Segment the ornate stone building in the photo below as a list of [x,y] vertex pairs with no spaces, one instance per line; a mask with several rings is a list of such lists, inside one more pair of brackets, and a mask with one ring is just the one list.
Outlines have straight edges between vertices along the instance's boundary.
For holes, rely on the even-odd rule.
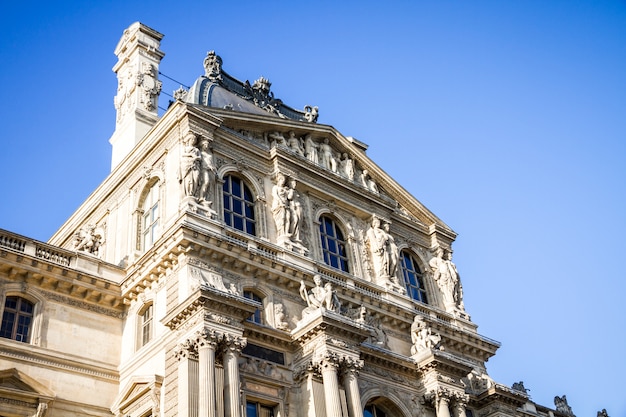
[[222,59],[211,50],[204,59],[205,72],[188,91],[180,89],[161,118],[157,113],[162,34],[137,22],[125,31],[115,51],[120,61],[113,68],[118,77],[116,129],[112,137],[112,172],[46,244],[0,230],[0,416],[140,416],[411,417],[573,416],[565,396],[555,399],[556,410],[533,404],[521,382],[511,387],[492,381],[484,365],[500,344],[480,334],[464,308],[462,286],[451,256],[455,233],[367,157],[365,144],[317,122],[318,108],[293,109],[274,96],[268,79],[242,82],[222,70]]

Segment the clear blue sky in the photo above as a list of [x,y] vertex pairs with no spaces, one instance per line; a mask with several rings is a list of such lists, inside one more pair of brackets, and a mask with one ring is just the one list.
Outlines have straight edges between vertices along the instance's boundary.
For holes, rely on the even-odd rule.
[[[189,86],[203,71],[202,60],[211,48],[224,58],[224,70],[241,79],[270,78],[275,96],[298,109],[308,104],[320,106],[320,121],[370,145],[369,156],[460,235],[452,248],[465,290],[465,305],[482,334],[503,343],[499,351],[487,364],[491,376],[507,386],[522,379],[535,401],[553,408],[553,396],[565,394],[577,417],[592,416],[605,407],[611,417],[625,417],[626,333],[624,253],[626,229],[626,7],[625,1],[475,1],[338,2],[120,2],[4,2],[0,15],[1,167],[0,227],[40,240],[47,240],[109,173],[111,149],[108,140],[116,125],[113,103],[116,87],[114,49],[125,27],[138,20],[164,34],[162,72]],[[171,93],[179,86],[164,79],[164,92]],[[166,108],[168,97],[162,95],[160,105]]]

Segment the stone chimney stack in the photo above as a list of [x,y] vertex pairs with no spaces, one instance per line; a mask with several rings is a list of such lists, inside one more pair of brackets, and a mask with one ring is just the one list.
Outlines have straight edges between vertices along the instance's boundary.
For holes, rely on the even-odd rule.
[[118,60],[117,64],[113,67],[113,71],[117,74],[118,84],[117,94],[114,99],[114,104],[117,111],[116,120],[116,129],[109,141],[112,146],[112,170],[128,155],[133,148],[155,124],[158,118],[158,100],[162,83],[158,80],[159,66],[161,60],[165,54],[159,48],[162,34],[140,23],[136,22],[126,29],[115,50]]

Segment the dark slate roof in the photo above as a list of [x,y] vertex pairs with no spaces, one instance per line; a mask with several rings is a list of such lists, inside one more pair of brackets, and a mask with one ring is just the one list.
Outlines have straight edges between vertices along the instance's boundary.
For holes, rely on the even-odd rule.
[[270,91],[271,83],[262,76],[252,84],[248,81],[242,82],[223,71],[221,67],[222,59],[211,50],[204,61],[205,74],[197,79],[184,98],[185,102],[211,107],[228,109],[241,112],[266,115],[270,113],[278,117],[301,121],[316,122],[318,113],[317,107],[307,105],[303,111],[297,110],[284,104],[280,99],[275,98],[273,92]]

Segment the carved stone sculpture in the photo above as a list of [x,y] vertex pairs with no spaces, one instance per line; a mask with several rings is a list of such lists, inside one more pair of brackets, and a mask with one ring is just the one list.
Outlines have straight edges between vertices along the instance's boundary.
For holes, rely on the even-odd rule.
[[319,144],[320,156],[320,163],[324,168],[329,169],[334,172],[337,172],[337,162],[333,154],[333,151],[329,143],[328,138],[325,138],[322,143]]
[[598,411],[597,413],[597,417],[609,417],[608,413],[607,413],[606,409],[602,409],[602,411]]
[[315,285],[308,293],[304,280],[301,281],[300,292],[302,299],[306,301],[307,306],[303,311],[302,315],[303,319],[307,315],[322,308],[339,313],[340,312],[341,304],[331,283],[329,282],[322,286],[322,280],[320,275],[316,274],[313,279]]
[[217,81],[222,79],[221,73],[222,69],[222,60],[213,50],[207,52],[207,55],[203,62],[205,70],[205,76],[212,81]]
[[556,411],[558,411],[567,415],[574,416],[573,412],[571,408],[568,404],[567,402],[566,395],[561,396],[563,397],[555,396],[554,401],[556,409]]
[[368,171],[367,170],[363,170],[361,174],[361,184],[366,188],[372,192],[376,194],[380,193],[379,192],[378,187],[374,180],[371,177]]
[[275,327],[280,330],[289,330],[289,325],[286,319],[286,313],[285,313],[283,304],[278,303],[274,305],[274,311]]
[[347,153],[343,153],[340,163],[340,174],[344,176],[351,181],[355,181],[354,180],[355,175],[354,160],[350,159]]
[[400,284],[396,276],[396,272],[398,263],[399,251],[394,239],[389,232],[389,224],[385,223],[384,227],[381,227],[381,220],[377,217],[373,215],[371,225],[366,234],[366,244],[369,249],[376,278],[376,282],[388,289],[396,291],[404,294],[406,291]]
[[436,252],[436,256],[431,259],[429,263],[432,270],[433,278],[437,284],[442,294],[445,308],[449,311],[454,311],[459,310],[464,311],[464,307],[462,295],[462,288],[457,270],[455,265],[451,260],[452,256],[451,251],[445,251],[445,258],[443,248],[438,248]]
[[525,388],[523,381],[521,381],[513,383],[511,388],[514,390],[520,391],[526,393],[529,391],[527,390],[529,389]]
[[212,203],[212,188],[215,178],[216,167],[215,167],[213,154],[210,149],[208,140],[204,139],[201,143],[200,156],[200,172],[198,197],[201,203],[210,206]]
[[188,197],[197,197],[200,174],[201,155],[200,150],[196,148],[197,138],[193,132],[189,132],[183,139],[183,147],[181,155],[179,175],[179,180],[183,186],[184,195]]
[[278,174],[275,184],[272,189],[272,205],[271,207],[277,231],[277,235],[280,237],[289,236],[289,231],[291,227],[291,212],[289,199],[288,197],[289,189],[286,185],[286,179],[284,175]]
[[435,349],[439,349],[441,340],[441,336],[438,334],[433,334],[430,328],[422,316],[416,315],[411,326],[411,337],[412,341],[411,354],[412,356],[417,355],[423,352]]
[[307,159],[316,164],[320,163],[319,162],[318,150],[319,146],[312,138],[312,134],[307,134],[305,137],[304,144],[305,152]]
[[318,106],[314,106],[306,105],[304,108],[305,115],[304,116],[305,120],[312,123],[316,123],[318,118],[319,112]]
[[74,250],[88,253],[95,256],[99,256],[99,249],[103,242],[104,233],[103,230],[92,225],[88,225],[78,230],[75,234],[74,246]]
[[302,142],[300,138],[296,137],[295,132],[291,131],[289,133],[289,137],[287,140],[287,146],[294,152],[299,155],[304,157],[304,150],[302,146]]

